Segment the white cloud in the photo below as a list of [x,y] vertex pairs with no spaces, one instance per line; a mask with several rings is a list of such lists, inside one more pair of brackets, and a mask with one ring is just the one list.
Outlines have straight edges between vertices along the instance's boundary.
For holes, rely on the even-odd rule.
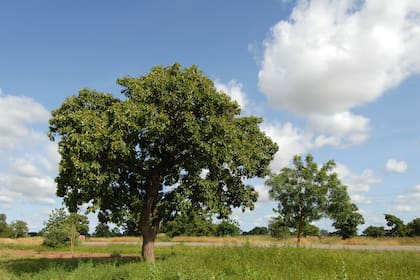
[[359,193],[364,193],[369,192],[372,185],[377,184],[381,182],[381,178],[379,178],[371,169],[366,169],[360,174],[355,173],[346,166],[337,162],[335,170],[343,184],[347,185],[349,194],[356,203],[358,201],[364,203],[371,203],[372,201],[371,199],[363,196]]
[[352,113],[347,111],[345,112],[336,113],[329,115],[324,115],[316,114],[308,116],[308,125],[309,129],[322,133],[330,135],[334,135],[336,139],[336,143],[357,144],[364,142],[368,138],[369,128],[369,119],[365,117],[352,114]]
[[400,161],[393,159],[388,159],[386,163],[386,171],[391,172],[400,173],[404,173],[407,171],[408,167],[407,163],[404,161]]
[[406,195],[398,195],[395,200],[397,203],[402,204],[412,203],[416,203],[420,204],[420,185],[418,185],[412,189],[414,191]]
[[347,143],[352,144],[363,142],[368,136],[368,118],[351,114],[349,110],[377,99],[387,90],[397,86],[403,80],[420,72],[420,5],[418,0],[392,0],[388,1],[376,0],[320,0],[306,1],[302,0],[297,3],[288,21],[281,21],[272,27],[269,38],[264,41],[264,54],[259,75],[259,87],[268,97],[270,104],[286,109],[309,118],[310,127],[326,133],[327,124],[331,124],[331,129],[327,129],[332,136],[348,138]]
[[[313,136],[304,132],[304,131],[297,128],[288,122],[283,125],[279,123],[267,124],[263,124],[261,128],[279,147],[279,151],[275,155],[275,157],[271,164],[271,169],[275,172],[279,172],[281,168],[287,166],[290,160],[293,159],[294,155],[301,154],[305,152],[309,149],[314,146],[313,141]],[[322,144],[329,141],[322,141]]]
[[337,146],[343,143],[343,139],[338,136],[330,136],[322,134],[320,135],[297,128],[292,123],[288,122],[283,124],[274,122],[275,123],[263,123],[260,128],[279,146],[279,150],[275,155],[274,159],[271,163],[271,169],[275,172],[279,172],[280,169],[288,165],[295,155],[301,155],[308,152],[309,150],[326,146]]
[[278,105],[299,113],[338,113],[373,100],[382,95],[384,91],[397,85],[404,79],[420,70],[420,55],[417,50],[420,46],[420,6],[417,0],[368,0],[360,7],[360,0],[315,0],[313,1],[299,1],[293,12],[289,21],[281,21],[272,28],[270,37],[265,42],[265,53],[262,68],[259,74],[261,89],[266,93],[270,100]]
[[253,185],[253,186],[258,193],[259,195],[257,203],[260,204],[264,204],[270,201],[269,192],[269,188],[267,187],[263,184],[255,184],[257,185]]
[[49,111],[47,110],[40,104],[27,97],[22,97],[7,95],[5,95],[0,91],[0,150],[7,148],[13,148],[21,144],[23,140],[32,137],[34,130],[28,125],[43,123],[47,123],[49,116]]
[[0,188],[2,195],[0,199],[0,204],[9,206],[18,201],[25,201],[51,205],[55,203],[56,195],[55,197],[56,185],[53,178],[57,173],[59,157],[56,143],[52,143],[46,135],[49,113],[41,104],[36,102],[30,98],[7,95],[0,92],[0,152],[2,156],[2,161],[0,165]]
[[371,204],[373,202],[372,198],[358,194],[352,194],[351,197],[351,199],[354,203],[359,204]]
[[234,80],[229,81],[227,84],[221,83],[220,81],[216,80],[214,84],[217,90],[222,91],[231,97],[233,101],[234,100],[237,101],[243,111],[246,109],[246,106],[248,102],[246,95],[246,94],[243,90],[243,85],[240,83]]

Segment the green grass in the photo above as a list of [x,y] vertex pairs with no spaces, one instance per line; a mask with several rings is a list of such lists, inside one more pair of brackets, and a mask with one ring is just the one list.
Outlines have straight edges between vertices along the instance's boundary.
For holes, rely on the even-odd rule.
[[[192,247],[178,246],[156,248],[157,261],[153,264],[148,264],[137,258],[79,259],[59,259],[17,258],[8,254],[0,256],[0,279],[58,279],[62,280],[71,279],[165,279],[169,280],[182,279],[399,279],[420,279],[420,252],[389,252],[338,250],[321,250],[289,247],[281,248],[232,247]],[[121,245],[110,245],[97,247],[78,247],[76,251],[101,252],[106,252],[114,255],[139,253],[139,246]]]

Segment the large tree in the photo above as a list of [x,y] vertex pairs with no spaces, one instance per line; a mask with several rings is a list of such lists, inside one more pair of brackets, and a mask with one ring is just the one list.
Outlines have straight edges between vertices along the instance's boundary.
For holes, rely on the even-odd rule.
[[87,89],[81,90],[78,95],[68,97],[59,108],[53,111],[50,121],[50,138],[58,140],[61,158],[57,184],[57,194],[63,198],[70,211],[75,212],[81,203],[91,203],[93,208],[99,211],[99,220],[122,224],[126,218],[138,217],[143,238],[142,255],[148,260],[154,260],[154,241],[159,229],[160,222],[177,211],[177,207],[185,201],[223,219],[229,215],[232,207],[252,208],[257,196],[255,189],[245,184],[245,179],[268,175],[268,166],[278,148],[260,129],[261,118],[240,116],[240,106],[225,94],[216,90],[213,83],[195,66],[182,69],[178,63],[170,66],[153,68],[150,73],[139,77],[124,77],[116,82],[123,87],[124,98],[118,99],[112,95]]
[[346,187],[342,185],[336,174],[333,170],[336,164],[331,160],[324,164],[319,169],[311,154],[306,156],[304,163],[300,156],[295,156],[293,160],[294,168],[284,167],[279,174],[274,174],[266,181],[266,185],[270,187],[270,197],[279,202],[276,211],[279,215],[279,219],[283,222],[285,226],[295,229],[297,236],[297,245],[299,246],[302,234],[305,228],[313,221],[319,220],[323,217],[329,217],[335,221],[334,225],[338,229],[338,233],[345,237],[354,233],[354,228],[364,220],[357,212],[357,207],[350,202]]

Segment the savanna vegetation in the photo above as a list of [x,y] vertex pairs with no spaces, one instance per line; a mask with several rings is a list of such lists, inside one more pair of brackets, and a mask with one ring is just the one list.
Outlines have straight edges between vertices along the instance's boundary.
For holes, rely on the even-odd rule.
[[[420,252],[395,252],[338,250],[322,250],[311,248],[293,248],[291,244],[296,244],[389,245],[419,244],[420,217],[407,224],[395,216],[385,213],[386,227],[369,226],[363,231],[364,237],[357,237],[357,227],[365,222],[334,170],[335,163],[331,160],[318,167],[312,155],[295,156],[292,167],[286,167],[270,175],[269,165],[279,147],[259,129],[262,118],[241,115],[240,107],[224,93],[217,91],[212,81],[195,66],[183,69],[178,63],[170,66],[154,67],[149,74],[138,77],[124,77],[117,81],[122,88],[123,97],[119,99],[110,94],[84,89],[64,101],[60,107],[52,112],[49,133],[50,139],[58,142],[61,159],[57,179],[57,196],[62,197],[66,208],[54,209],[36,238],[24,238],[29,233],[25,221],[17,221],[7,224],[5,215],[0,213],[0,237],[9,237],[0,241],[0,279],[420,279]],[[270,192],[270,197],[277,202],[276,215],[267,226],[259,226],[242,233],[238,223],[229,218],[233,208],[252,209],[259,195],[253,186],[246,184],[250,178],[268,178],[265,183]],[[142,243],[141,249],[134,245],[81,246],[77,244],[78,235],[87,235],[89,241],[110,241],[115,240]],[[79,213],[82,205],[88,205],[88,212],[97,212],[99,220],[90,238],[88,217]],[[331,219],[335,232],[324,231],[311,223],[323,218]],[[181,242],[213,242],[212,246],[181,246]],[[179,244],[168,246],[155,248],[155,241],[171,241]],[[26,243],[16,243],[17,238],[22,241],[31,240]]]
[[80,245],[77,249],[93,255],[97,253],[96,258],[62,258],[58,255],[46,254],[32,245],[32,254],[21,256],[13,254],[13,248],[9,247],[7,252],[0,248],[0,279],[140,279],[420,279],[419,252],[397,252],[334,250],[325,250],[289,247],[271,247],[261,248],[249,246],[235,247],[192,247],[179,245],[168,247],[156,247],[156,261],[152,264],[145,262],[139,262],[139,247],[132,245],[114,245],[89,247]]

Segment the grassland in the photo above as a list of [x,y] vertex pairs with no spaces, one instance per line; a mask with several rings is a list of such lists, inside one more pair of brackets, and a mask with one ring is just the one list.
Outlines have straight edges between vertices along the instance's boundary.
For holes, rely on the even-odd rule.
[[[192,247],[180,245],[156,248],[157,261],[153,264],[148,264],[139,259],[140,249],[139,245],[130,245],[114,244],[103,246],[78,246],[76,251],[86,253],[85,257],[68,259],[52,254],[47,258],[39,252],[49,251],[38,244],[40,240],[30,239],[21,242],[21,244],[10,242],[0,244],[0,279],[65,279],[214,279],[420,279],[420,251],[403,252],[397,251],[393,252],[340,250],[322,250],[303,248],[295,248],[295,246],[258,248],[253,246],[249,238],[241,237],[240,242],[248,241],[248,245],[237,247]],[[31,252],[28,254],[15,254],[16,250]],[[366,240],[364,244],[372,245],[373,240]],[[222,241],[232,243],[232,239],[227,238]],[[406,240],[399,240],[404,245],[410,242]],[[128,239],[114,239],[117,243]],[[213,239],[213,242],[221,242],[221,239]],[[211,240],[203,238],[202,241],[208,242]],[[189,240],[197,243],[197,238]],[[260,242],[266,237],[259,237]],[[179,238],[174,241],[187,240]],[[411,240],[411,245],[416,240]]]

